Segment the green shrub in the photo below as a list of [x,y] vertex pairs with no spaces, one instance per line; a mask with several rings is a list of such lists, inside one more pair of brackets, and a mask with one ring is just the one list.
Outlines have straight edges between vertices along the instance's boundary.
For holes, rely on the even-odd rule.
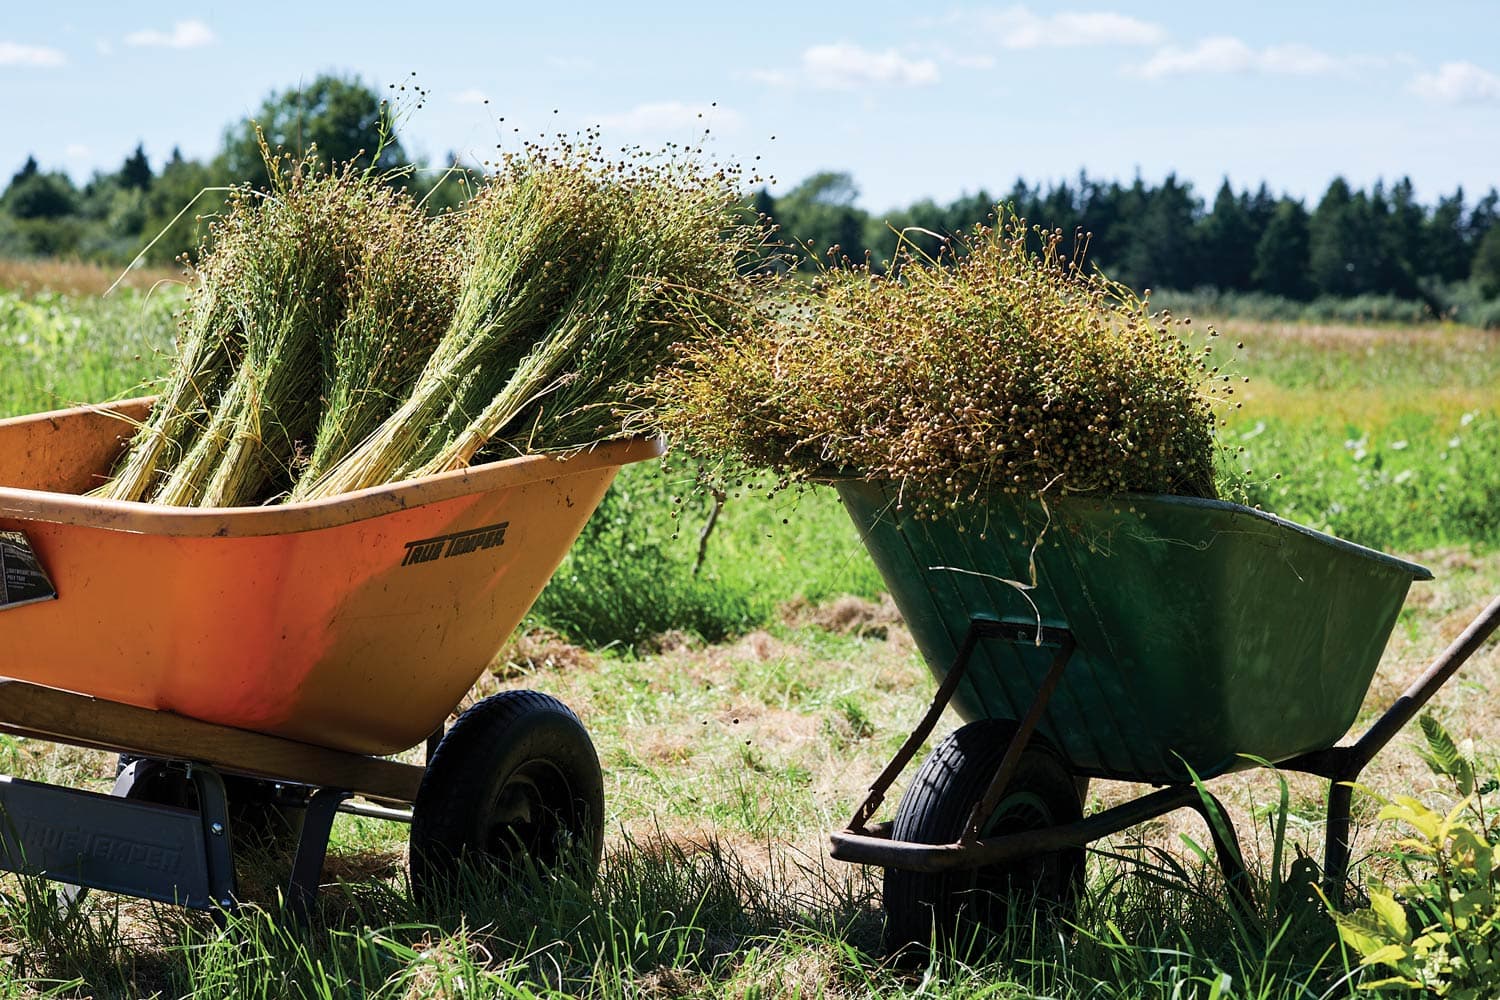
[[597,646],[621,643],[633,647],[668,632],[685,632],[711,642],[771,623],[779,605],[797,598],[818,602],[844,593],[873,598],[884,588],[849,519],[831,491],[820,490],[777,500],[747,493],[730,497],[704,540],[709,505],[681,498],[692,487],[693,473],[679,462],[662,468],[646,464],[625,467],[532,610],[532,619],[580,643]]

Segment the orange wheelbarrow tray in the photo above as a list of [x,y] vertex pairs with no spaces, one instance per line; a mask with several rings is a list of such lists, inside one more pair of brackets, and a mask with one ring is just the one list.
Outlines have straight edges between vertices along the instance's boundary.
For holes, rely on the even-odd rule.
[[[144,756],[124,770],[118,790],[136,812],[107,797],[9,779],[0,783],[0,866],[207,908],[232,901],[233,879],[220,848],[242,776],[262,810],[327,813],[321,837],[304,828],[292,896],[311,897],[334,808],[355,793],[401,807],[416,802],[433,769],[381,759],[428,740],[429,755],[444,756],[435,736],[548,582],[622,465],[661,455],[659,439],[613,441],[563,457],[528,456],[315,501],[257,508],[176,508],[83,496],[103,480],[152,401],[141,399],[0,420],[0,728],[4,731]],[[452,731],[467,747],[448,754],[458,772],[433,794],[445,805],[478,798],[472,830],[434,829],[428,839],[458,851],[529,823],[523,839],[550,835],[535,818],[544,806],[595,839],[598,762],[576,716],[546,696],[513,692]],[[552,735],[538,762],[502,752],[537,727]],[[166,844],[162,809],[177,810],[179,844]],[[371,813],[411,820],[411,813],[370,806]],[[160,875],[175,864],[190,874]]]

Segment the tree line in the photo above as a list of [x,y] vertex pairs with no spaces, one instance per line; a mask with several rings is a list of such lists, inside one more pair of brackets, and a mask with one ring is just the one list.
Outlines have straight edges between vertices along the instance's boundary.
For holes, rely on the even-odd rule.
[[323,163],[354,163],[390,174],[395,182],[416,188],[432,212],[449,208],[461,202],[465,187],[453,177],[467,173],[452,158],[438,169],[420,169],[408,159],[397,134],[391,104],[357,78],[323,75],[304,87],[270,94],[256,113],[227,127],[218,152],[203,160],[185,158],[177,148],[156,170],[139,144],[115,172],[99,171],[80,187],[63,171],[43,171],[30,156],[0,194],[0,257],[68,257],[122,266],[140,256],[149,265],[167,265],[196,248],[206,232],[204,220],[222,207],[224,190],[239,183],[265,186],[270,175],[262,151],[262,138],[269,149],[306,150]]
[[902,240],[921,253],[937,256],[940,238],[992,221],[998,204],[1033,223],[1063,231],[1063,253],[1079,250],[1111,277],[1135,288],[1256,292],[1296,301],[1376,295],[1423,301],[1438,315],[1454,286],[1467,285],[1485,299],[1500,298],[1500,199],[1494,188],[1470,203],[1461,188],[1429,205],[1418,203],[1409,178],[1356,191],[1342,178],[1335,178],[1311,210],[1300,199],[1271,193],[1267,186],[1236,192],[1225,179],[1208,207],[1188,183],[1171,174],[1154,186],[1137,177],[1129,185],[1087,177],[1043,186],[1019,181],[1000,197],[983,190],[942,205],[928,199],[883,216],[873,216],[856,205],[857,190],[850,174],[827,172],[815,175],[781,197],[756,191],[753,204],[802,247],[801,266],[809,271],[846,259],[884,269]]
[[[943,205],[928,199],[889,213],[875,215],[857,206],[858,190],[849,173],[817,173],[780,197],[763,188],[747,195],[747,202],[800,248],[800,266],[811,271],[846,258],[883,270],[904,238],[916,249],[936,256],[940,239],[993,219],[998,204],[1037,224],[1063,230],[1065,253],[1086,239],[1087,260],[1130,287],[1262,294],[1292,301],[1381,295],[1421,303],[1434,315],[1445,315],[1454,299],[1500,300],[1500,197],[1494,188],[1471,202],[1461,188],[1424,206],[1407,178],[1358,190],[1336,177],[1314,206],[1266,187],[1236,191],[1225,180],[1209,205],[1174,173],[1155,185],[1136,177],[1129,185],[1087,177],[1043,186],[1020,181],[998,197],[983,189]],[[45,171],[30,157],[0,193],[0,256],[63,256],[123,266],[142,252],[147,263],[168,264],[197,245],[225,187],[240,183],[267,183],[260,138],[272,148],[311,149],[326,163],[358,162],[392,174],[393,182],[416,187],[434,212],[462,203],[465,170],[453,156],[437,168],[416,169],[401,146],[389,103],[357,78],[323,75],[302,88],[270,94],[256,114],[226,128],[219,152],[205,160],[185,159],[177,149],[155,169],[139,145],[115,172],[99,171],[79,187],[65,173]]]

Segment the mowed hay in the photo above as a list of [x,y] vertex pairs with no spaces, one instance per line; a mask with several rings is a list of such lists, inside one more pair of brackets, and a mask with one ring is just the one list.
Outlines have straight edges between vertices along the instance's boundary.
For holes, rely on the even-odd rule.
[[683,352],[681,362],[657,383],[661,423],[673,441],[708,462],[728,461],[722,476],[766,468],[790,481],[850,475],[902,483],[905,500],[924,514],[996,492],[1034,494],[1049,490],[1214,495],[1214,401],[1233,391],[1206,353],[1189,347],[1168,315],[1154,315],[1135,294],[1059,253],[1061,233],[1028,229],[1022,220],[1004,219],[997,229],[980,229],[938,260],[905,258],[884,278],[859,267],[832,270],[797,309],[766,314],[758,325],[737,336],[704,341]]

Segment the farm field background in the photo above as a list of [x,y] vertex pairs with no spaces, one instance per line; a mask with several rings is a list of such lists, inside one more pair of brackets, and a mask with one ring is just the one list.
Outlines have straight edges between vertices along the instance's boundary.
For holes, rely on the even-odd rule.
[[[845,515],[825,492],[732,500],[708,542],[702,571],[693,573],[707,504],[688,490],[691,469],[629,468],[477,695],[504,688],[542,689],[567,701],[587,723],[604,764],[611,842],[599,884],[538,886],[528,909],[507,900],[457,899],[440,911],[418,908],[405,893],[402,826],[344,818],[328,871],[344,882],[327,893],[311,944],[268,910],[250,909],[221,930],[198,918],[93,894],[78,912],[58,912],[32,883],[0,881],[0,944],[10,961],[0,996],[63,995],[340,995],[352,983],[388,996],[505,995],[968,995],[982,985],[994,995],[1208,995],[1217,981],[1233,996],[1343,996],[1350,988],[1327,921],[1282,935],[1240,927],[1222,901],[1222,884],[1185,841],[1208,843],[1199,821],[1169,818],[1113,841],[1094,857],[1079,932],[1065,947],[1044,928],[1019,928],[1011,952],[969,964],[947,959],[913,971],[879,961],[878,879],[826,860],[822,839],[846,814],[924,708],[933,686]],[[1380,710],[1500,588],[1500,337],[1463,326],[1327,326],[1229,321],[1219,329],[1245,382],[1222,433],[1241,498],[1293,519],[1430,565],[1438,580],[1414,588],[1366,705],[1366,716]],[[33,278],[0,272],[0,417],[131,395],[166,367],[180,291],[162,274],[99,298],[100,275],[71,270]],[[1500,743],[1500,656],[1492,646],[1437,698],[1435,712],[1484,763]],[[0,771],[103,790],[113,775],[112,757],[0,737]],[[1273,775],[1248,773],[1215,784],[1265,868],[1281,789]],[[1378,793],[1433,793],[1438,783],[1415,753],[1416,729],[1377,759],[1363,781]],[[1323,788],[1313,781],[1289,781],[1286,839],[1321,858]],[[1357,851],[1378,871],[1397,830],[1374,822],[1375,800],[1363,795]],[[1096,782],[1090,801],[1113,802],[1128,789]]]

